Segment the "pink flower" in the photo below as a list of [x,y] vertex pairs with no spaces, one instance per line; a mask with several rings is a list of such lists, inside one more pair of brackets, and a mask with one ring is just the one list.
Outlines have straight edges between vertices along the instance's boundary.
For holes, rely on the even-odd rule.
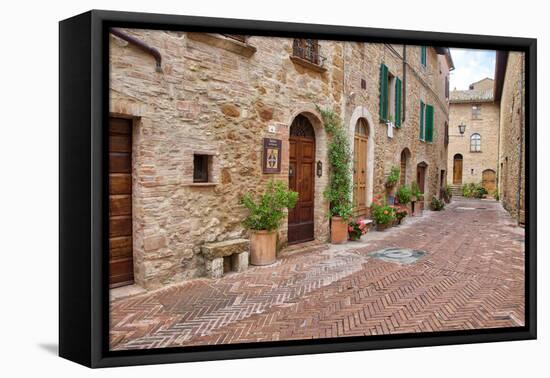
[[349,232],[352,232],[353,231],[353,227],[349,226],[348,229]]

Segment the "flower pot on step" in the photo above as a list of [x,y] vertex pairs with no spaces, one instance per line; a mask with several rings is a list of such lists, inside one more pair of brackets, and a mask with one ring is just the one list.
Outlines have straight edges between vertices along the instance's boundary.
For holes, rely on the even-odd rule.
[[250,263],[253,265],[268,265],[273,264],[276,260],[276,247],[277,231],[257,230],[253,230],[250,234]]
[[348,221],[343,218],[334,216],[331,220],[331,244],[340,244],[345,243],[348,239]]
[[376,226],[376,230],[379,231],[384,231],[389,228],[391,227],[391,223],[384,224],[378,223]]

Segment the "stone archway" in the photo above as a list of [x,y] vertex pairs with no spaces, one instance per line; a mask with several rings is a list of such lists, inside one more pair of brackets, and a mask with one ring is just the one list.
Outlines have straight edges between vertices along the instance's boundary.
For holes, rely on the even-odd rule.
[[400,185],[402,186],[408,184],[410,184],[411,180],[412,169],[411,162],[411,157],[412,155],[409,149],[406,147],[400,152]]
[[[355,133],[356,127],[360,119],[364,119],[366,122],[368,139],[367,142],[367,150],[365,155],[366,161],[366,183],[365,187],[366,193],[366,207],[370,207],[373,199],[374,163],[375,133],[374,121],[372,116],[366,107],[362,106],[358,106],[354,110],[349,121],[348,128],[348,134],[351,142],[352,140],[353,142]],[[355,151],[351,152],[355,155]]]

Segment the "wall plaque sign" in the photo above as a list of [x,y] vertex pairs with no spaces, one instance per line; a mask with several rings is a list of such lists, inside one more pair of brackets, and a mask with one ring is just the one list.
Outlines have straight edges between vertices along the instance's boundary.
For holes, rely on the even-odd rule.
[[281,173],[281,151],[282,141],[278,139],[268,138],[263,138],[263,173]]

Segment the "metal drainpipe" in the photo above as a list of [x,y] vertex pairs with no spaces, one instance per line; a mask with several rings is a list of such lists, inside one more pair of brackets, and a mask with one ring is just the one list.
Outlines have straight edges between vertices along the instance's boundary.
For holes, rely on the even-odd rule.
[[156,71],[161,72],[162,57],[159,51],[155,48],[150,46],[137,38],[127,34],[116,28],[111,28],[110,33],[136,46],[145,52],[151,55],[155,58],[156,62]]

